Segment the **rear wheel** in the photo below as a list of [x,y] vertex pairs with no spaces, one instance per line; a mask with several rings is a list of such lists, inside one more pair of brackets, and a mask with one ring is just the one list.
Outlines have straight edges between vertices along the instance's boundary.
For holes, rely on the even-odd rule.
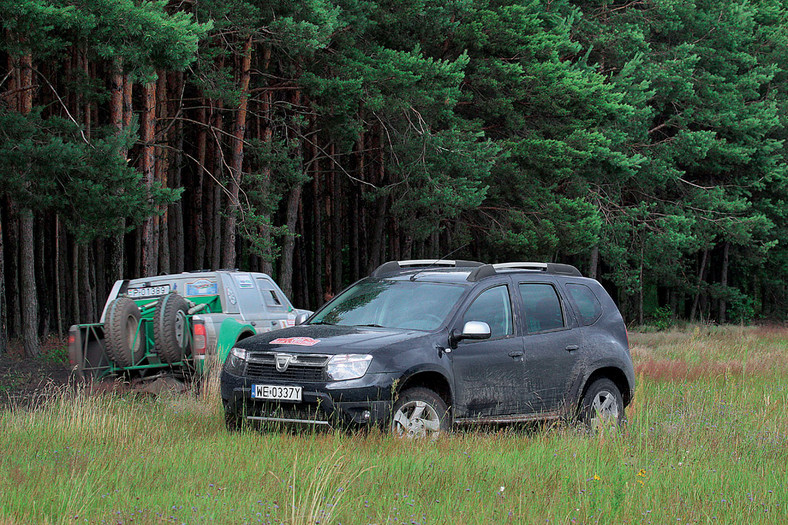
[[140,329],[140,312],[135,302],[127,297],[119,297],[111,302],[108,306],[106,320],[104,324],[106,352],[110,359],[119,366],[127,367],[135,364],[144,356],[144,347],[143,343],[144,335]]
[[448,408],[443,399],[434,392],[425,388],[418,387],[403,391],[394,405],[391,427],[393,433],[398,436],[406,438],[435,439],[443,432],[449,432],[449,423]]
[[190,348],[190,333],[188,317],[189,303],[180,294],[172,293],[163,297],[156,305],[154,315],[154,336],[159,355],[166,362],[172,364],[183,360]]
[[595,431],[606,427],[619,426],[624,422],[624,409],[622,396],[617,386],[610,379],[602,378],[594,381],[585,392],[580,409],[580,421],[590,429]]

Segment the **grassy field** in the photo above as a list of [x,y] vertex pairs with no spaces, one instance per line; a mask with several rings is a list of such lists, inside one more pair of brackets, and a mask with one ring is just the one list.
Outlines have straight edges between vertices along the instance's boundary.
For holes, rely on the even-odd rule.
[[401,441],[376,432],[365,434],[260,432],[226,433],[218,398],[189,396],[142,398],[62,394],[39,411],[9,410],[0,413],[0,524],[33,523],[406,523],[780,523],[788,520],[788,331],[781,328],[698,328],[682,331],[630,334],[639,382],[634,403],[628,410],[629,426],[615,434],[586,435],[572,428],[460,432],[431,443]]

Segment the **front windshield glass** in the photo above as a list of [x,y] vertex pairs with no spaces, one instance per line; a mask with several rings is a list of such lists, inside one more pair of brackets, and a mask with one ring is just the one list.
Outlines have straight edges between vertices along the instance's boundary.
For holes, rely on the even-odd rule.
[[310,324],[330,324],[346,326],[374,326],[391,328],[423,330],[427,331],[437,329],[442,323],[462,294],[465,289],[463,285],[406,281],[378,280],[367,280],[357,284],[336,298],[322,311],[311,320]]

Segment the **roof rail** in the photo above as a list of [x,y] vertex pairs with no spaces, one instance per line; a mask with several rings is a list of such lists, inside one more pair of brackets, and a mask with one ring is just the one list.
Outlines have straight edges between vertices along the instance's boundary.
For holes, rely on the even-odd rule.
[[492,276],[496,274],[496,270],[491,264],[485,264],[481,266],[474,269],[470,274],[467,279],[467,281],[472,282],[477,282],[482,279],[488,277]]
[[416,268],[475,268],[483,265],[483,263],[474,261],[462,260],[432,259],[419,259],[417,260],[389,261],[381,265],[372,272],[371,277],[379,277],[396,274],[405,269]]
[[555,263],[527,262],[510,262],[508,263],[500,263],[492,265],[495,270],[521,270],[538,271],[553,274],[582,277],[581,272],[575,267],[569,264]]

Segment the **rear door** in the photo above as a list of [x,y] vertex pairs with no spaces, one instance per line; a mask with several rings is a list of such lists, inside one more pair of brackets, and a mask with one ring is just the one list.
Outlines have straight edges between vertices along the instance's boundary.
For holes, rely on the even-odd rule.
[[524,399],[522,388],[524,377],[522,339],[516,329],[511,297],[511,286],[506,282],[489,287],[477,293],[455,324],[455,328],[462,330],[465,323],[471,321],[483,321],[491,327],[491,337],[486,340],[461,340],[451,354],[455,387],[456,408],[458,417],[487,417],[519,413]]
[[266,327],[266,331],[279,328],[283,328],[287,326],[294,326],[294,316],[291,312],[292,308],[289,302],[282,292],[270,278],[259,276],[255,279],[257,288],[261,295],[263,304],[262,303],[265,318],[261,323]]
[[522,327],[524,334],[526,401],[526,409],[528,413],[552,412],[560,408],[564,402],[574,374],[578,367],[583,343],[581,331],[558,286],[553,282],[521,282],[517,285],[519,298],[522,302]]

